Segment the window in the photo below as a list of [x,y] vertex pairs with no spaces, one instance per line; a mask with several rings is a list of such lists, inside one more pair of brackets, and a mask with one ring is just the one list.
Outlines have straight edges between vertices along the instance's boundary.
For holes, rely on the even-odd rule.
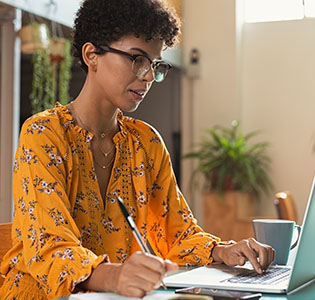
[[274,21],[295,20],[302,19],[305,17],[315,17],[315,0],[245,0],[244,3],[245,9],[244,13],[245,17],[245,22],[263,22]]

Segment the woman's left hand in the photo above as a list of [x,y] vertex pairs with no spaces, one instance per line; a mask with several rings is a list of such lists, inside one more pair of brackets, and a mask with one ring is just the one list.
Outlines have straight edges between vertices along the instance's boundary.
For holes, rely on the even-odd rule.
[[216,245],[212,252],[212,256],[215,262],[222,262],[229,266],[244,265],[246,262],[248,260],[258,274],[262,274],[263,270],[267,269],[274,259],[275,255],[275,251],[272,247],[258,242],[254,238],[249,238],[233,244],[227,245]]

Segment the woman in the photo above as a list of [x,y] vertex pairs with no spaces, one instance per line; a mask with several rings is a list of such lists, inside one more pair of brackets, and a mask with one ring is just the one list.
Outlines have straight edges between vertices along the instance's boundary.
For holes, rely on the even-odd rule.
[[[161,60],[162,49],[175,45],[179,31],[179,24],[175,14],[160,1],[154,0],[85,0],[76,15],[73,43],[75,55],[88,75],[79,96],[70,104],[66,106],[57,104],[54,108],[36,115],[26,121],[22,128],[14,166],[14,192],[15,214],[13,224],[14,245],[4,259],[0,271],[7,276],[0,293],[1,299],[51,299],[82,290],[111,291],[128,296],[141,297],[147,292],[158,287],[165,272],[177,271],[177,265],[205,265],[214,261],[234,265],[242,265],[249,259],[258,273],[267,268],[273,259],[273,249],[250,239],[235,243],[224,243],[218,238],[202,231],[193,217],[176,183],[167,150],[157,131],[146,123],[123,116],[122,111],[133,112],[144,98],[154,81],[162,82],[171,66]],[[156,256],[142,253],[118,206],[117,196],[122,198],[145,240]]]

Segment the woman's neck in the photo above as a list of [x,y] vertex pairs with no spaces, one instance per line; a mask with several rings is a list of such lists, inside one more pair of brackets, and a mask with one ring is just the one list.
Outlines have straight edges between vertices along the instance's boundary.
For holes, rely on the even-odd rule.
[[106,107],[106,101],[97,100],[93,100],[90,96],[85,94],[81,92],[79,96],[72,102],[70,108],[74,113],[76,121],[83,127],[93,133],[97,133],[101,134],[117,130],[117,119],[118,109],[111,107]]

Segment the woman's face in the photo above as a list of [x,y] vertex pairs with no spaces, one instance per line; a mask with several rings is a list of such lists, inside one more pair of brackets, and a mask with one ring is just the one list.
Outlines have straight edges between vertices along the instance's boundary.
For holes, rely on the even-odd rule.
[[[96,70],[93,74],[93,78],[95,91],[99,91],[101,101],[105,101],[114,108],[118,108],[124,111],[129,112],[135,111],[149,90],[154,80],[152,70],[151,70],[142,77],[138,78],[132,69],[132,60],[127,56],[111,52],[107,52],[104,54],[97,56],[97,66]],[[161,55],[163,46],[163,42],[159,40],[149,41],[147,42],[143,37],[127,36],[120,40],[106,46],[126,52],[130,54],[143,54],[149,57],[152,61],[161,60]]]

